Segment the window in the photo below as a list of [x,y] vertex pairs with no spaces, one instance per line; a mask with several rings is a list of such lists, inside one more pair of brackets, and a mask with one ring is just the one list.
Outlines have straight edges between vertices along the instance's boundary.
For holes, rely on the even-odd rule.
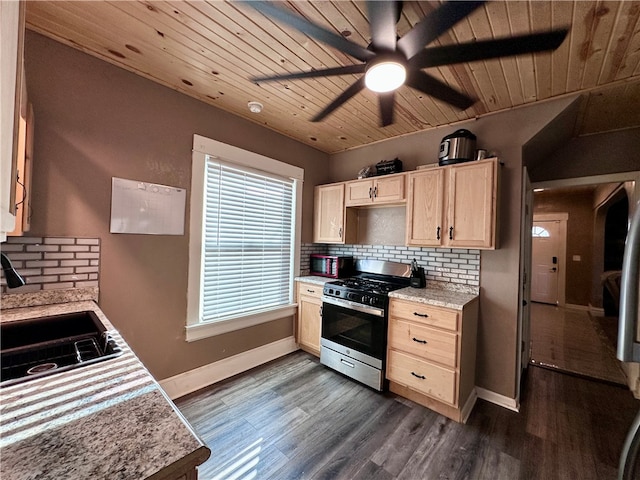
[[194,136],[191,206],[189,287],[188,300],[187,340],[191,341],[292,315],[295,309],[293,302],[293,279],[299,268],[299,228],[302,169],[202,137]]
[[544,228],[545,227],[537,226],[533,226],[532,229],[532,237],[537,238],[543,238],[550,237],[549,231]]

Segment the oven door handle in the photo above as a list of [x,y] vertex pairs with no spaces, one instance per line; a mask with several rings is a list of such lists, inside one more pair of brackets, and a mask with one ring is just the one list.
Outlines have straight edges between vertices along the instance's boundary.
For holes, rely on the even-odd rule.
[[385,310],[374,307],[368,306],[362,304],[349,301],[326,296],[322,296],[322,302],[342,307],[348,309],[355,310],[364,313],[374,315],[380,317],[385,317]]

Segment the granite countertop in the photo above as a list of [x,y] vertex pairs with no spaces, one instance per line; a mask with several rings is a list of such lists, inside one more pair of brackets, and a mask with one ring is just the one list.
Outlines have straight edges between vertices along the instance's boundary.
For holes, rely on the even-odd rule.
[[326,282],[333,281],[337,279],[332,278],[310,275],[306,275],[308,276],[303,276],[295,277],[294,280],[297,281],[315,284],[323,286]]
[[87,300],[58,304],[2,309],[0,321],[7,322],[28,318],[89,310],[94,311],[125,353],[119,357],[72,370],[0,388],[0,477],[14,480],[81,479],[117,479],[175,478],[180,471],[192,465],[201,464],[209,457],[210,452],[95,303]]
[[438,284],[444,282],[429,282],[426,288],[416,288],[408,287],[390,292],[388,297],[401,299],[436,306],[454,309],[461,310],[468,304],[477,299],[479,295],[476,288],[449,288]]

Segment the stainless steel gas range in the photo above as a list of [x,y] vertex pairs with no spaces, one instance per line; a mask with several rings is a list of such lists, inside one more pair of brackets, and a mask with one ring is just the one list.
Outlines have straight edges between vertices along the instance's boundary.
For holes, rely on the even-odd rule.
[[354,277],[326,283],[323,290],[321,345],[321,363],[381,392],[384,386],[389,297],[387,293],[410,285],[411,266],[400,263],[363,259],[356,261],[355,267],[356,273]]

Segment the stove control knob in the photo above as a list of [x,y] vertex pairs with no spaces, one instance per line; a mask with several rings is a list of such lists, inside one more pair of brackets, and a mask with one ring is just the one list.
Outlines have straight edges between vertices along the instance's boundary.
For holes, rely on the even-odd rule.
[[377,303],[375,298],[373,297],[372,296],[369,300],[369,304],[373,306],[377,305],[375,304]]
[[363,295],[361,301],[363,304],[367,304],[369,301],[369,297],[365,295]]

